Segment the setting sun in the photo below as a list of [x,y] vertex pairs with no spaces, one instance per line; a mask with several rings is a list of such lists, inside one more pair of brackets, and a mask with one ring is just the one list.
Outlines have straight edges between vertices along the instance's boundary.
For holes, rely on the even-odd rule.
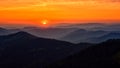
[[40,22],[44,25],[47,25],[48,21],[46,20],[44,20]]
[[49,26],[48,21],[49,20],[42,20],[41,23],[41,27],[45,27],[45,28]]

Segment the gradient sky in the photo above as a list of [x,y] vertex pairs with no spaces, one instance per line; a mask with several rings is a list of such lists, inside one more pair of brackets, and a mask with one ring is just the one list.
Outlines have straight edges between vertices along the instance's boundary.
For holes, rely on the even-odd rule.
[[47,21],[49,24],[50,25],[62,22],[67,23],[72,23],[93,22],[110,22],[119,21],[120,19],[120,1],[118,0],[0,0],[0,24],[25,24],[36,25],[40,25],[41,23],[42,22],[47,20]]

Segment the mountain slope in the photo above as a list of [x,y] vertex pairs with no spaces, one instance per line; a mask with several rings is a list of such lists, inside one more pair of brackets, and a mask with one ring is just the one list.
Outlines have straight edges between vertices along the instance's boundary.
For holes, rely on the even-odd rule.
[[23,30],[24,31],[32,34],[38,37],[49,38],[59,39],[59,38],[64,36],[69,33],[77,29],[75,28],[54,28],[56,27],[52,28],[43,28],[31,27],[27,27],[21,30]]
[[0,35],[8,34],[8,30],[0,27]]
[[0,27],[0,36],[3,35],[7,35],[18,32],[20,30],[18,29],[7,29]]
[[119,55],[120,51],[120,39],[117,40],[109,40],[105,42],[98,44],[95,46],[90,47],[82,51],[81,52],[74,55],[72,55],[64,59],[54,63],[55,64],[52,64],[46,68],[120,68],[120,60],[118,60],[120,57]]
[[75,43],[84,42],[89,42],[91,38],[98,37],[100,37],[110,32],[104,31],[90,31],[82,29],[79,30],[75,30],[77,31],[72,32],[65,36],[61,38],[63,40]]
[[111,32],[107,34],[99,37],[92,38],[90,41],[91,42],[98,42],[99,43],[105,41],[109,39],[120,39],[120,33],[118,32]]
[[83,47],[84,44],[80,45],[76,45],[71,43],[57,40],[51,39],[40,38],[32,35],[25,32],[19,32],[14,34],[4,36],[0,36],[0,42],[1,40],[0,45],[0,68],[9,68],[7,67],[16,68],[43,68],[47,65],[53,62],[64,58],[68,56],[78,52],[83,49],[84,49],[89,46],[88,44],[86,47]]

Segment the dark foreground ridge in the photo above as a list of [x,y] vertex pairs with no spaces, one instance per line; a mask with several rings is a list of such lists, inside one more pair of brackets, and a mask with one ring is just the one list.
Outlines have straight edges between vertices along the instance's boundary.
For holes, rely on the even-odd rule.
[[87,47],[88,46],[84,47],[83,48],[83,43],[82,46],[77,46],[79,45],[74,46],[72,45],[76,45],[68,42],[67,42],[51,39],[40,38],[32,35],[28,33],[24,32],[20,32],[13,34],[4,36],[0,36],[0,68],[43,68],[49,64],[56,61],[57,60],[63,59],[64,58],[70,55],[80,51],[80,48],[82,51],[82,49]]
[[62,60],[56,62],[47,67],[48,68],[120,68],[120,39],[115,39],[117,40],[109,40],[105,42],[98,44],[94,46],[92,46],[84,50],[79,53],[72,55]]

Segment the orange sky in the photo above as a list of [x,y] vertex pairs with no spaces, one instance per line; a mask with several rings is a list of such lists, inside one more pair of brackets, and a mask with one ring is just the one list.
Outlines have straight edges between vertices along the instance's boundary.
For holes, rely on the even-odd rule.
[[41,21],[48,20],[48,22],[50,25],[62,22],[67,23],[84,22],[96,22],[103,21],[101,22],[108,21],[119,21],[120,19],[120,4],[119,0],[86,0],[0,0],[0,24],[27,24],[36,25],[40,25]]

